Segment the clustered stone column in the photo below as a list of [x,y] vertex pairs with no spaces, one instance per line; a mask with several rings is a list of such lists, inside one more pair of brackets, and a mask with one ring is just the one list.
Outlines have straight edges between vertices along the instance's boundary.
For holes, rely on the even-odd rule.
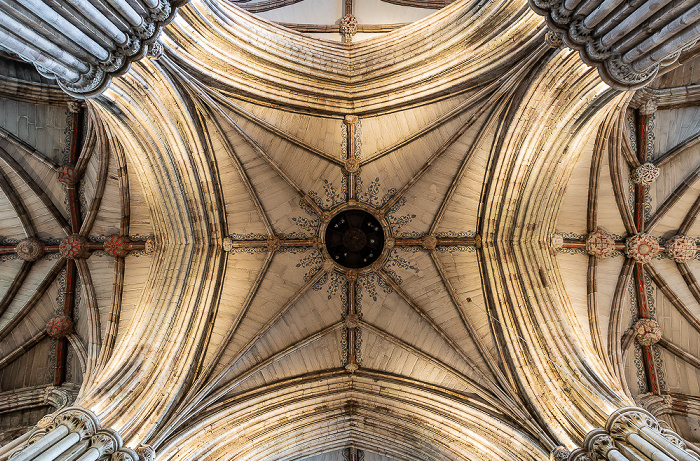
[[68,407],[40,420],[34,429],[0,449],[0,461],[96,461],[100,460],[139,461],[152,461],[155,457],[155,452],[149,447],[139,447],[136,451],[122,446],[120,434],[112,429],[101,428],[97,417],[89,410],[79,407]]
[[142,58],[147,52],[157,56],[163,50],[156,40],[162,26],[173,17],[174,10],[169,0],[67,0],[63,2],[54,2],[47,0],[0,0],[0,45],[23,59],[34,64],[40,73],[55,80],[68,93],[81,99],[99,94],[107,85],[112,77],[125,72],[133,61]]
[[700,37],[700,5],[696,2],[643,1],[597,0],[529,0],[531,7],[539,14],[546,16],[549,32],[547,42],[556,47],[564,44],[579,51],[584,62],[597,67],[602,79],[612,87],[623,90],[639,89],[649,83],[658,75],[659,68],[673,63],[682,51],[693,46]]
[[653,415],[644,409],[636,407],[626,407],[615,412],[608,419],[605,428],[595,429],[587,434],[582,447],[569,452],[565,447],[558,447],[553,450],[550,456],[551,461],[590,461],[599,460],[622,461],[700,461],[700,451],[692,445],[687,443],[677,434],[671,430],[662,428]]

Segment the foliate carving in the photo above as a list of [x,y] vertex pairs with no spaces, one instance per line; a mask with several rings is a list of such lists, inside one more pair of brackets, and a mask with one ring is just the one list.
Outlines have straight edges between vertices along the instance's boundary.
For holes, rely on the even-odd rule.
[[424,249],[429,250],[433,250],[436,248],[437,244],[437,239],[434,235],[430,234],[428,234],[422,238],[422,245]]
[[589,454],[584,450],[580,448],[579,448],[572,451],[568,459],[568,461],[591,461],[591,458]]
[[61,425],[65,426],[71,431],[79,434],[81,440],[87,439],[96,433],[100,428],[99,422],[96,416],[89,410],[79,407],[69,407],[57,412],[52,422],[47,428],[49,431]]
[[[550,31],[546,40],[551,46],[558,47],[558,41],[555,34],[560,34],[565,45],[573,47],[580,51],[582,60],[587,64],[597,67],[601,78],[612,87],[621,90],[635,90],[647,85],[657,76],[660,66],[667,66],[677,59],[676,53],[666,57],[661,56],[660,62],[644,62],[641,55],[630,62],[617,52],[623,40],[629,40],[629,34],[622,34],[620,38],[610,43],[602,41],[609,30],[601,26],[606,22],[599,22],[590,28],[584,26],[591,14],[599,14],[604,0],[596,0],[587,3],[583,13],[580,7],[567,8],[565,0],[529,0],[531,6],[539,14],[547,17],[547,24]],[[634,14],[642,7],[643,2],[628,2],[629,6],[617,16],[617,21],[622,21]],[[657,32],[663,24],[650,26],[649,34]],[[638,37],[642,29],[632,31],[633,37]],[[678,18],[681,13],[677,13],[674,18]]]
[[146,240],[144,250],[147,255],[152,255],[150,254],[156,253],[155,252],[157,248],[157,243],[155,237],[151,236]]
[[112,454],[121,447],[122,443],[120,435],[115,431],[111,429],[102,429],[90,437],[90,447],[99,450],[100,456]]
[[588,235],[586,239],[586,250],[588,254],[601,258],[605,258],[610,257],[615,248],[615,243],[613,238],[604,231],[600,230],[596,230],[596,231]]
[[280,239],[276,236],[272,236],[267,239],[266,246],[268,250],[268,251],[273,252],[277,251],[281,247],[281,243]]
[[151,447],[147,445],[141,445],[135,449],[139,456],[142,461],[154,461],[156,457],[156,450]]
[[661,329],[659,323],[652,319],[639,319],[632,327],[637,342],[643,346],[650,346],[657,343],[661,338]]
[[52,423],[54,415],[52,413],[41,418],[35,425],[36,428],[40,429],[44,429],[48,428],[51,423]]
[[148,50],[148,56],[153,59],[156,60],[160,59],[162,57],[164,49],[162,43],[159,41],[154,41],[153,43],[149,45]]
[[584,444],[588,451],[597,455],[604,459],[608,459],[608,454],[610,451],[617,450],[612,438],[602,429],[595,429],[587,434]]
[[147,39],[153,36],[155,32],[155,24],[143,21],[139,26],[135,26],[134,29],[135,34],[141,39]]
[[378,272],[382,270],[384,265],[384,263],[381,259],[372,263],[371,266],[370,265],[372,271]]
[[44,398],[45,403],[52,406],[58,410],[60,410],[72,404],[76,399],[78,392],[78,387],[67,384],[60,387],[48,387],[46,390],[46,394]]
[[570,453],[567,448],[562,446],[557,446],[559,447],[554,448],[550,454],[550,461],[566,461],[569,459]]
[[581,449],[582,448],[578,448],[570,453],[569,457],[569,461],[591,461],[591,457],[586,451]]
[[46,331],[48,335],[54,338],[62,338],[68,336],[73,330],[74,324],[71,318],[63,314],[59,314],[50,319],[47,323],[46,327]]
[[614,412],[608,419],[606,423],[606,430],[614,437],[625,441],[631,433],[637,433],[639,429],[646,426],[656,430],[660,432],[660,427],[657,421],[651,413],[639,407],[625,407]]
[[21,241],[16,245],[15,250],[16,254],[22,259],[29,262],[35,261],[39,259],[44,253],[45,249],[43,244],[36,238],[31,237]]
[[676,235],[667,242],[665,249],[669,257],[676,262],[684,262],[693,258],[696,254],[698,249],[695,240],[686,236]]
[[669,429],[662,429],[661,432],[662,435],[673,444],[686,451],[687,446],[685,442],[682,437],[675,432]]
[[350,158],[345,161],[345,162],[344,166],[347,172],[350,173],[356,173],[359,169],[360,165],[359,161],[355,158]]
[[349,269],[345,274],[345,276],[348,282],[355,281],[357,280],[358,275],[356,270],[352,269]]
[[140,455],[135,451],[125,447],[123,447],[114,453],[113,453],[110,459],[112,461],[140,461]]
[[340,32],[347,40],[353,36],[357,33],[357,29],[358,23],[356,17],[350,14],[349,14],[342,17],[340,21]]
[[564,45],[562,34],[548,29],[546,36],[546,41],[549,46],[556,49],[560,48]]
[[632,180],[635,184],[642,185],[648,185],[654,182],[658,177],[660,172],[658,167],[651,163],[648,162],[641,165],[635,169],[632,173]]
[[139,461],[139,457],[138,455],[134,456],[129,453],[120,450],[112,454],[110,458],[110,461]]
[[641,233],[628,238],[626,242],[625,249],[627,256],[632,259],[641,264],[648,263],[652,261],[656,257],[660,250],[660,246],[657,239],[649,234]]
[[648,98],[639,108],[639,112],[643,115],[650,115],[656,112],[658,107],[657,104],[656,99],[652,98]]
[[77,173],[72,165],[61,165],[57,170],[57,177],[58,181],[64,184],[69,187],[73,187],[78,181]]
[[155,22],[161,22],[166,20],[169,16],[171,12],[171,8],[170,3],[166,0],[160,0],[159,5],[152,9],[149,9],[150,19]]
[[103,244],[105,253],[110,256],[115,257],[123,257],[127,256],[130,250],[131,241],[127,236],[117,235],[111,235],[105,239]]
[[355,363],[349,363],[345,365],[345,368],[348,372],[353,373],[359,369],[359,366]]
[[349,328],[357,328],[359,325],[359,316],[356,314],[349,314],[345,317],[344,322],[346,327]]
[[89,257],[89,248],[86,239],[79,235],[74,234],[67,237],[62,240],[59,245],[59,253],[64,257],[70,259],[81,259]]
[[71,113],[76,114],[74,113],[79,113],[82,108],[82,102],[78,100],[68,101],[68,111]]

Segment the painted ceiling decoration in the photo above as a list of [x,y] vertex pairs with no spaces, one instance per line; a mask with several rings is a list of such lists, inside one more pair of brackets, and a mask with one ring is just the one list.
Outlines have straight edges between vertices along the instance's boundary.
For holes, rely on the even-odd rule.
[[[700,223],[700,61],[693,2],[549,2],[501,1],[343,0],[338,2],[193,0],[185,4],[150,4],[146,0],[78,1],[30,9],[20,0],[0,3],[1,17],[37,25],[33,35],[22,38],[2,24],[4,52],[0,63],[0,460],[304,460],[308,461],[519,460],[699,461],[700,457]],[[121,57],[118,36],[134,41],[140,27],[149,30],[119,69],[107,70],[92,44]],[[103,69],[102,78],[76,89],[90,68]],[[57,84],[71,95],[86,100],[59,97]]]

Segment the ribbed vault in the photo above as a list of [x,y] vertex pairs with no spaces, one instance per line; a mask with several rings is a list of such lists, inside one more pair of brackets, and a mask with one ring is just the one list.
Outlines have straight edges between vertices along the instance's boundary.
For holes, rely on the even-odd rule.
[[[572,50],[547,46],[543,21],[522,1],[388,2],[408,8],[437,9],[434,14],[366,40],[330,42],[255,15],[299,6],[306,2],[192,0],[162,30],[163,56],[140,60],[76,115],[65,161],[55,149],[7,132],[0,140],[1,247],[35,235],[48,245],[77,232],[96,247],[87,259],[44,257],[32,263],[4,256],[0,326],[0,365],[15,373],[62,346],[48,340],[44,328],[55,312],[72,263],[76,271],[75,330],[67,337],[69,381],[81,385],[75,404],[95,412],[102,425],[119,431],[127,446],[149,444],[163,460],[237,459],[334,460],[365,452],[369,460],[545,460],[557,444],[573,448],[620,407],[643,404],[691,441],[697,424],[698,310],[697,257],[682,263],[660,258],[642,266],[623,256],[624,239],[645,230],[665,242],[677,233],[697,238],[697,78],[680,67],[637,96],[610,89]],[[334,213],[361,208],[379,219],[386,230],[386,251],[369,267],[351,271],[335,263],[324,247],[325,230]],[[36,387],[47,383],[36,371],[24,386],[2,375],[0,390],[24,402],[9,409],[46,408],[61,399],[39,397]],[[647,363],[632,327],[637,319],[656,317],[664,333]],[[145,242],[126,256],[105,257],[104,238],[115,233],[139,242],[152,233],[153,254],[145,255]],[[605,260],[586,253],[586,236],[600,229],[613,235],[614,257]],[[648,161],[662,169],[655,186],[640,189],[631,182],[635,169]],[[55,175],[65,162],[78,170],[78,185],[64,188]],[[654,129],[645,111],[649,100],[659,101]],[[655,299],[656,311],[643,304],[640,293]],[[83,206],[77,214],[63,203]],[[635,293],[639,278],[647,289]]]

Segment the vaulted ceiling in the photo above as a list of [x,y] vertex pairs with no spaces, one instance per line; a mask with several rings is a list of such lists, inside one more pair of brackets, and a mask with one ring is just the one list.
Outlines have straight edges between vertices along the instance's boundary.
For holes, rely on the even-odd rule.
[[[543,21],[522,2],[354,1],[359,32],[349,40],[331,29],[348,6],[310,1],[190,1],[163,32],[164,56],[136,63],[101,96],[71,109],[54,86],[20,62],[3,58],[0,107],[0,364],[0,421],[6,441],[63,402],[52,396],[61,389],[132,443],[154,445],[160,459],[307,459],[311,460],[546,459],[554,445],[574,445],[618,406],[643,404],[690,441],[699,441],[700,257],[676,263],[663,252],[642,266],[625,257],[624,239],[643,231],[665,243],[676,234],[699,239],[700,60],[687,52],[678,65],[638,94],[613,91],[570,49],[547,46]],[[324,246],[325,230],[337,211],[359,207],[374,215],[385,229],[386,249],[375,265],[353,271],[336,264]],[[644,154],[661,172],[643,196],[632,183],[644,129],[653,134]],[[647,349],[634,340],[633,326],[645,308],[659,324],[662,340]],[[602,259],[586,253],[586,236],[598,229],[613,237],[613,250]],[[35,261],[22,260],[15,246],[29,237],[40,241],[45,252]],[[83,237],[87,254],[66,259],[58,246],[74,233]],[[63,313],[75,321],[65,338],[45,326]],[[104,242],[112,235],[128,236],[130,252],[124,257]],[[659,107],[647,113],[650,98]]]

